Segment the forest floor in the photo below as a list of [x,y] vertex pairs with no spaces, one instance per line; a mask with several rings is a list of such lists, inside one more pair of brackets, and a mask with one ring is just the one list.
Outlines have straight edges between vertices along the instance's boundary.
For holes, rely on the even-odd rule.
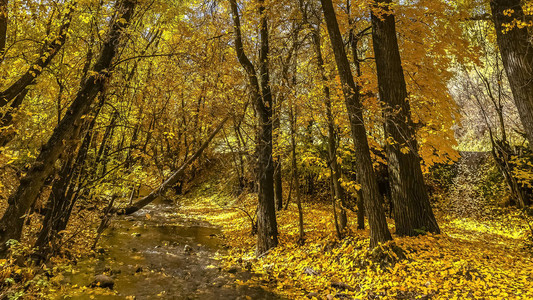
[[[190,193],[178,199],[177,205],[151,205],[132,216],[116,218],[101,240],[97,252],[89,255],[81,253],[78,257],[56,262],[47,270],[20,268],[6,261],[0,261],[1,273],[10,274],[11,278],[27,278],[24,292],[26,296],[36,295],[35,299],[281,299],[533,299],[533,251],[530,240],[530,229],[518,210],[496,208],[485,214],[491,218],[467,218],[455,217],[436,210],[442,234],[413,237],[394,237],[394,243],[405,251],[406,258],[397,260],[387,244],[378,251],[368,252],[368,230],[355,230],[356,214],[348,211],[349,229],[344,240],[337,239],[330,206],[307,199],[303,207],[306,240],[302,246],[298,244],[298,213],[293,201],[286,210],[278,211],[279,246],[260,258],[255,257],[255,237],[251,233],[250,216],[254,215],[255,195],[245,194],[238,198],[232,197],[208,187],[202,191]],[[87,287],[96,274],[107,274],[115,279],[114,290]],[[390,232],[394,232],[393,220],[389,220]]]
[[[504,209],[492,212],[496,216],[489,220],[477,220],[466,218],[456,218],[437,213],[442,234],[413,237],[395,237],[395,243],[405,251],[406,259],[394,260],[394,253],[390,256],[368,251],[368,230],[350,230],[344,240],[338,240],[335,233],[332,213],[329,205],[304,205],[305,235],[305,245],[298,245],[297,205],[289,205],[289,209],[278,212],[278,220],[280,245],[262,258],[256,259],[254,255],[255,237],[250,234],[251,224],[248,214],[253,215],[253,198],[241,199],[237,208],[235,204],[220,206],[221,200],[219,195],[196,198],[193,205],[184,205],[181,213],[185,216],[203,220],[219,226],[224,234],[224,241],[229,249],[227,255],[221,258],[226,268],[237,266],[259,275],[247,281],[236,280],[239,285],[260,286],[292,299],[310,298],[325,299],[341,298],[352,299],[533,299],[533,251],[529,245],[527,237],[530,230],[518,211]],[[355,214],[349,212],[350,228],[355,228]],[[394,233],[393,220],[389,220],[389,225]],[[390,248],[385,245],[383,252]],[[384,257],[392,257],[385,262]]]

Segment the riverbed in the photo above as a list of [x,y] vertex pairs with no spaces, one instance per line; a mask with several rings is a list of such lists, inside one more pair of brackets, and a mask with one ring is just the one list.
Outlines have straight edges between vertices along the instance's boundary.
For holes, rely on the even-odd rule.
[[72,293],[66,292],[58,295],[58,299],[211,299],[282,299],[275,294],[260,287],[234,284],[236,279],[246,282],[254,275],[243,269],[226,270],[217,258],[224,254],[222,234],[220,229],[206,222],[181,216],[176,213],[177,208],[167,204],[154,204],[130,216],[116,217],[99,242],[95,257],[79,261],[70,271],[63,274],[63,285],[81,287],[89,285],[94,279],[95,275],[105,274],[114,280],[113,290],[98,288],[97,290],[89,289]]

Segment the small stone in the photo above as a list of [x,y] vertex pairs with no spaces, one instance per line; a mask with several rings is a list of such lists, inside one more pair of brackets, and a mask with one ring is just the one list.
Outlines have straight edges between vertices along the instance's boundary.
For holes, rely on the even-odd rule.
[[225,279],[222,277],[217,277],[212,283],[213,287],[214,286],[219,288],[225,285],[223,284],[226,284],[226,279]]
[[327,300],[333,300],[334,298],[334,296],[330,294],[329,294],[326,296]]
[[313,298],[317,298],[319,297],[318,293],[314,292],[309,292],[311,293],[308,293],[307,297],[311,299]]
[[94,281],[93,281],[90,286],[93,287],[97,287],[113,289],[114,285],[114,279],[109,276],[102,274],[94,276]]
[[121,270],[119,269],[113,269],[111,270],[110,271],[110,275],[114,275],[121,274]]

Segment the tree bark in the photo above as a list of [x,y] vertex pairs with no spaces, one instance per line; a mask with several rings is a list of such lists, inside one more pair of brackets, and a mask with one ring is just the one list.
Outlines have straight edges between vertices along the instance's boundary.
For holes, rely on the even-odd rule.
[[[497,37],[497,41],[514,100],[517,107],[520,118],[528,139],[530,149],[533,150],[533,45],[528,35],[528,31],[527,27],[520,28],[515,25],[510,31],[502,32],[506,29],[505,24],[510,24],[515,20],[523,21],[525,17],[520,0],[491,0],[490,4]],[[510,10],[514,11],[509,15],[505,15],[504,12]]]
[[[86,79],[64,117],[55,129],[51,137],[43,147],[35,162],[27,173],[21,180],[17,189],[8,200],[9,206],[0,221],[0,256],[5,256],[8,249],[6,242],[12,239],[16,240],[20,239],[24,222],[24,216],[28,210],[34,203],[45,180],[51,173],[55,162],[63,152],[68,144],[76,135],[77,127],[79,131],[82,116],[88,113],[95,98],[104,85],[110,75],[109,70],[111,63],[117,52],[125,29],[132,17],[134,8],[136,4],[136,0],[124,0],[117,3],[115,16],[112,20],[108,37],[103,46],[99,58],[93,68],[94,74]],[[120,22],[116,20],[123,20],[126,22]]]
[[392,0],[379,0],[383,14],[379,16],[372,12],[373,42],[377,70],[380,100],[385,110],[385,128],[386,146],[388,157],[388,165],[392,191],[392,199],[394,206],[394,215],[396,226],[396,234],[401,235],[416,235],[426,231],[436,233],[440,231],[431,207],[423,178],[414,127],[411,118],[410,106],[407,97],[407,92],[396,35],[395,18],[388,6]]
[[359,87],[355,84],[348,59],[345,52],[344,43],[339,28],[332,2],[331,0],[321,0],[322,6],[331,43],[334,53],[338,71],[343,88],[343,92],[349,117],[356,155],[355,158],[357,176],[360,182],[370,227],[370,247],[376,247],[379,243],[388,241],[392,239],[387,224],[381,198],[379,192],[377,183],[372,164],[368,142],[363,117],[363,108],[359,98]]

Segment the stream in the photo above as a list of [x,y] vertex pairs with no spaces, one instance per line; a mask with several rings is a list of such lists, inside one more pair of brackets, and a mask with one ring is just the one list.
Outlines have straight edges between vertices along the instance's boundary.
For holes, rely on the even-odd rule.
[[175,214],[176,207],[164,204],[155,204],[130,216],[118,217],[112,221],[111,228],[107,229],[98,244],[98,254],[94,257],[79,261],[70,271],[63,274],[63,284],[68,285],[86,286],[91,283],[96,275],[105,273],[114,279],[114,292],[103,295],[97,293],[71,294],[62,294],[56,299],[208,299],[282,299],[275,294],[261,288],[234,284],[236,278],[245,281],[254,275],[242,270],[231,273],[221,268],[215,256],[223,251],[220,229],[206,222],[192,219],[186,219]]

